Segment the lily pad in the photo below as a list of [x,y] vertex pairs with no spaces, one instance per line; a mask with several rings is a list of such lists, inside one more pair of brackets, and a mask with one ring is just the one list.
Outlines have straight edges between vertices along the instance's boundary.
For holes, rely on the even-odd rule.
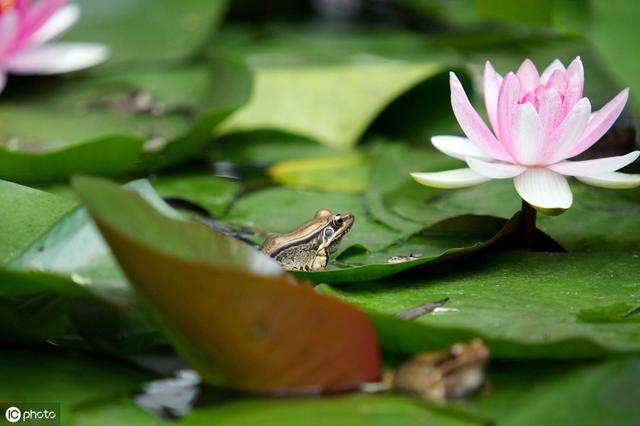
[[215,424],[220,426],[244,424],[259,424],[267,426],[291,426],[303,424],[307,426],[342,424],[361,426],[374,424],[384,426],[428,424],[459,426],[477,424],[430,410],[418,401],[408,397],[389,395],[357,395],[344,397],[333,397],[318,399],[280,400],[261,400],[257,399],[231,402],[208,408],[198,409],[184,419],[181,424],[192,426]]
[[0,235],[4,236],[0,242],[0,262],[5,262],[27,247],[46,230],[75,206],[73,201],[31,188],[10,182],[0,180],[0,215],[2,219],[0,223]]
[[[85,347],[98,346],[120,355],[159,345],[158,332],[143,318],[135,307],[133,294],[119,266],[84,208],[77,206],[44,229],[33,226],[40,234],[13,254],[4,266],[0,268],[0,322],[4,337],[20,340],[55,342],[58,346]],[[159,210],[170,216],[177,217],[175,212],[165,205],[145,180],[128,184]],[[23,191],[22,205],[35,207],[42,197],[74,205],[71,201],[14,184],[9,184],[14,188]],[[21,216],[25,222],[36,225],[45,217],[39,209],[30,209]],[[48,209],[43,205],[44,211],[54,213],[56,209]],[[10,210],[14,204],[8,203],[5,208]],[[94,327],[85,333],[89,324]],[[14,244],[10,238],[7,243]]]
[[271,66],[254,67],[255,79],[255,88],[251,99],[247,105],[232,116],[219,130],[219,134],[265,129],[270,129],[288,132],[318,141],[332,147],[345,148],[355,145],[366,129],[390,102],[419,83],[443,71],[442,63],[417,63],[381,60],[323,66],[317,65],[307,65],[295,67]]
[[211,66],[191,66],[179,68],[134,70],[80,81],[55,82],[42,80],[22,91],[12,90],[3,95],[0,105],[0,117],[6,124],[0,134],[0,177],[23,182],[47,181],[65,178],[74,173],[98,173],[112,176],[135,170],[149,171],[172,166],[201,151],[210,138],[212,129],[247,98],[250,87],[250,78],[247,69],[239,63],[217,59]]
[[98,0],[77,0],[76,2],[81,8],[82,14],[79,20],[63,38],[68,41],[97,42],[106,44],[112,50],[108,65],[146,61],[176,60],[185,58],[203,47],[214,32],[227,6],[227,1],[221,0],[213,2],[205,0],[171,0],[164,2],[162,7],[158,7],[152,0],[116,0],[105,3]]
[[308,139],[282,132],[272,131],[254,131],[252,132],[231,134],[219,138],[214,141],[208,154],[212,161],[230,162],[236,164],[263,167],[282,161],[306,159],[344,154],[343,150],[328,147]]
[[459,162],[431,149],[412,147],[398,143],[385,143],[379,145],[374,151],[368,188],[366,194],[368,206],[374,216],[382,222],[400,231],[404,235],[411,235],[449,217],[464,214],[487,215],[501,217],[510,217],[519,210],[520,201],[516,194],[505,191],[502,185],[496,189],[493,181],[478,187],[455,191],[449,191],[425,187],[412,180],[409,174],[416,171],[436,171],[459,167]]
[[[19,271],[45,271],[67,277],[76,284],[84,287],[107,299],[126,304],[132,303],[132,295],[127,281],[121,270],[99,232],[93,223],[86,209],[79,206],[45,231],[27,247],[8,262],[9,267]],[[180,218],[179,214],[173,210],[162,201],[147,181],[142,180],[127,184],[129,188],[134,190],[161,212],[169,217]]]
[[636,111],[640,111],[640,98],[639,94],[640,88],[640,60],[634,55],[628,55],[628,41],[637,39],[640,35],[640,31],[635,23],[640,17],[640,5],[634,2],[628,4],[620,2],[609,2],[602,0],[593,0],[590,4],[591,17],[590,22],[590,38],[604,62],[608,70],[620,83],[631,87],[630,98]]
[[368,156],[361,153],[353,153],[336,156],[326,156],[313,158],[284,161],[279,162],[269,167],[268,172],[274,181],[284,186],[297,188],[316,189],[340,192],[363,192],[366,186],[367,178],[369,174],[369,165]]
[[[110,401],[125,397],[154,376],[136,369],[93,356],[89,357],[74,353],[49,351],[3,350],[0,356],[0,374],[3,378],[3,384],[0,390],[0,401],[6,402],[23,403],[41,402],[58,403],[57,415],[61,424],[76,424],[76,413],[92,406],[106,404]],[[153,420],[152,416],[139,409],[137,419]],[[135,417],[130,416],[118,416],[119,421],[124,422]],[[83,371],[80,376],[77,371]]]
[[197,204],[206,209],[215,217],[222,216],[227,210],[241,189],[240,184],[236,181],[230,179],[226,179],[204,174],[189,174],[187,175],[174,175],[160,176],[153,180],[153,186],[158,192],[163,197],[184,199]]
[[[334,264],[323,271],[310,272],[304,271],[293,271],[294,275],[318,283],[342,284],[380,280],[405,272],[426,274],[426,268],[466,258],[493,245],[518,245],[520,237],[520,217],[518,213],[510,221],[486,216],[461,216],[448,219],[437,224],[403,242],[375,252],[344,252]],[[536,239],[540,247],[556,251],[562,249],[546,235],[538,231]]]
[[[458,340],[466,340],[479,335],[489,344],[494,358],[589,358],[611,354],[640,354],[640,329],[636,323],[586,323],[579,318],[580,311],[620,303],[635,305],[640,301],[636,276],[640,269],[640,260],[635,255],[618,253],[565,253],[491,252],[480,257],[465,261],[464,268],[454,264],[427,278],[408,280],[395,280],[393,285],[383,283],[359,284],[338,292],[343,298],[372,312],[383,348],[389,351],[413,353],[417,351],[447,346]],[[446,313],[424,316],[412,322],[408,322],[381,317],[379,313],[394,314],[428,301],[438,300],[449,297]]]
[[300,392],[347,389],[378,378],[380,365],[379,354],[373,329],[364,315],[347,304],[316,293],[309,287],[292,285],[293,281],[275,262],[245,244],[217,233],[199,224],[169,218],[155,211],[139,196],[104,180],[89,178],[75,178],[74,187],[87,206],[98,226],[147,308],[151,311],[179,352],[210,383],[263,392],[276,391]]
[[285,233],[294,229],[300,224],[312,218],[318,209],[327,209],[337,212],[350,212],[355,215],[355,223],[351,230],[342,240],[341,251],[353,246],[360,246],[372,251],[380,250],[391,245],[400,240],[399,236],[390,228],[372,219],[365,205],[363,197],[357,194],[315,191],[275,187],[250,193],[239,199],[232,207],[225,220],[236,226],[244,227],[276,233]]
[[[566,365],[562,371],[558,371],[556,377],[549,377],[544,381],[527,380],[517,383],[514,377],[508,380],[515,384],[514,388],[522,387],[524,391],[521,399],[503,399],[511,404],[503,406],[503,410],[496,418],[500,418],[500,423],[506,425],[520,425],[543,424],[552,425],[575,424],[594,426],[605,424],[614,424],[624,426],[632,426],[640,414],[638,407],[634,402],[640,396],[634,383],[640,375],[640,358],[628,358],[597,364],[587,365],[567,371]],[[544,377],[545,371],[536,371]],[[515,375],[514,367],[510,370]],[[490,397],[485,399],[489,402]],[[514,410],[515,405],[518,409]]]

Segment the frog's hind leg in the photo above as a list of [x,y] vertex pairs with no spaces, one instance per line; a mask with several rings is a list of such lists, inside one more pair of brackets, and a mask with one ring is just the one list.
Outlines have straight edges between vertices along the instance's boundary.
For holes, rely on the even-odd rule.
[[324,249],[316,254],[316,256],[312,264],[311,270],[315,271],[319,271],[324,270],[327,264],[328,260],[327,252]]

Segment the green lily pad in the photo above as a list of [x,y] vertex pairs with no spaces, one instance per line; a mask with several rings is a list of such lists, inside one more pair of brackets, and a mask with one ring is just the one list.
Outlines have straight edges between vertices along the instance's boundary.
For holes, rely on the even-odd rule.
[[[126,397],[133,391],[139,389],[143,383],[150,380],[153,376],[132,368],[94,356],[89,357],[67,352],[11,350],[3,350],[0,356],[0,374],[3,378],[3,383],[0,389],[0,400],[6,403],[13,402],[20,408],[20,403],[58,403],[60,410],[56,413],[61,424],[76,424],[76,413],[94,406],[106,405],[111,401]],[[154,419],[151,415],[137,408],[138,414],[137,419]],[[124,423],[133,416],[118,417],[118,421]],[[77,371],[83,372],[80,376]]]
[[581,309],[576,316],[581,321],[589,323],[621,323],[630,322],[640,323],[640,305],[635,305],[635,306],[623,303],[615,303],[610,305],[600,306],[593,308]]
[[432,149],[413,147],[398,143],[385,143],[379,145],[374,151],[368,188],[366,194],[368,206],[375,218],[407,235],[411,235],[449,217],[465,214],[486,215],[508,218],[520,209],[520,201],[514,189],[504,188],[498,180],[473,188],[449,191],[426,187],[417,183],[408,174],[414,172],[437,171],[462,167],[461,162],[446,156]]
[[[426,274],[426,268],[468,257],[493,245],[520,245],[520,217],[518,213],[510,221],[486,216],[459,216],[441,222],[414,236],[403,242],[375,252],[344,252],[335,263],[322,271],[311,272],[303,271],[293,271],[294,275],[316,283],[345,283],[364,282],[384,279],[405,272],[409,272]],[[561,248],[546,235],[538,231],[536,239],[540,248],[557,251]]]
[[162,197],[175,198],[181,198],[197,204],[206,209],[215,217],[222,216],[227,210],[241,189],[240,185],[238,182],[209,175],[199,174],[191,174],[187,175],[176,175],[158,176],[152,183],[154,188]]
[[256,131],[252,132],[232,134],[218,138],[212,145],[208,155],[212,161],[221,161],[244,165],[267,166],[281,161],[307,159],[326,156],[344,154],[344,150],[334,149],[310,140],[286,133],[274,131]]
[[579,423],[584,425],[595,426],[603,424],[632,425],[640,411],[634,402],[639,392],[633,384],[640,372],[640,361],[637,357],[599,362],[580,362],[569,364],[565,362],[539,361],[489,363],[487,374],[492,386],[467,400],[454,402],[447,407],[443,407],[445,413],[454,412],[460,415],[464,414],[484,424],[526,425],[539,424],[559,425]]
[[82,14],[79,20],[64,37],[65,41],[105,43],[112,50],[108,65],[128,62],[175,60],[185,58],[203,47],[216,28],[227,6],[227,2],[223,0],[213,2],[204,0],[172,0],[164,2],[163,6],[159,7],[151,0],[119,0],[111,1],[107,4],[98,0],[79,0],[75,2],[81,7]]
[[609,2],[602,0],[595,0],[590,3],[591,18],[589,27],[591,31],[589,36],[596,48],[599,55],[604,59],[604,63],[608,71],[621,83],[631,87],[630,99],[636,111],[640,110],[640,98],[639,94],[640,88],[640,60],[634,55],[628,55],[628,41],[637,39],[640,34],[638,27],[634,24],[640,17],[640,5],[635,2],[627,4],[623,2]]
[[48,193],[10,182],[0,180],[0,215],[2,219],[0,223],[0,234],[4,236],[0,242],[0,262],[5,262],[27,247],[46,230],[75,206],[75,202]]
[[340,66],[262,67],[255,69],[255,88],[250,102],[230,118],[219,130],[221,134],[262,129],[276,129],[316,140],[329,146],[345,148],[355,144],[369,125],[391,101],[417,84],[444,70],[441,63],[396,63],[380,61],[379,63],[354,63]]
[[[127,280],[84,208],[78,207],[68,212],[45,230],[36,225],[45,217],[41,212],[55,213],[55,209],[40,204],[42,197],[72,205],[71,201],[14,184],[9,184],[11,188],[22,191],[22,205],[43,208],[29,210],[19,216],[41,234],[13,254],[0,269],[0,334],[9,339],[43,342],[54,342],[59,346],[82,347],[99,347],[110,352],[122,355],[166,344],[157,330],[146,321],[135,307],[135,301]],[[127,186],[137,191],[159,210],[170,216],[178,217],[156,194],[146,181],[136,181]],[[7,209],[12,209],[13,204],[4,204]],[[7,243],[16,244],[8,238]]]
[[[50,227],[21,252],[13,256],[7,266],[18,271],[44,271],[68,277],[72,282],[118,303],[132,303],[132,295],[127,281],[120,268],[93,222],[84,208],[78,207]],[[170,217],[178,218],[182,217],[162,201],[147,181],[136,181],[127,185],[151,203],[157,210]]]
[[213,128],[247,98],[250,85],[248,70],[241,64],[217,59],[211,66],[191,66],[178,68],[134,70],[80,81],[63,81],[41,80],[20,91],[10,91],[3,95],[0,105],[0,117],[6,124],[0,133],[0,176],[14,181],[31,182],[63,179],[74,173],[96,173],[113,176],[120,175],[125,171],[148,171],[172,166],[201,151],[210,139]]
[[315,191],[276,187],[250,193],[239,199],[232,207],[225,219],[232,225],[276,233],[285,233],[294,229],[300,224],[312,218],[318,209],[327,209],[337,212],[352,212],[355,216],[355,222],[351,230],[342,240],[341,251],[353,246],[361,246],[371,251],[376,251],[391,245],[401,238],[390,228],[372,219],[365,205],[363,197],[357,194]]
[[364,192],[369,172],[369,164],[368,157],[360,152],[336,156],[330,156],[284,161],[279,162],[269,167],[268,172],[274,181],[284,186],[297,188],[316,189],[340,192]]
[[475,0],[474,5],[479,15],[490,19],[512,23],[523,23],[531,25],[551,25],[554,8],[554,0],[548,0],[539,1],[534,4],[524,0],[517,0],[506,4],[497,0]]
[[[496,358],[587,358],[609,354],[640,354],[640,328],[634,323],[587,323],[579,319],[580,311],[620,303],[635,305],[640,301],[636,276],[640,269],[640,261],[635,255],[619,253],[566,253],[490,252],[483,256],[466,261],[463,268],[455,264],[428,278],[409,280],[395,280],[393,285],[383,283],[359,284],[338,292],[343,298],[372,312],[383,348],[390,351],[411,353],[445,346],[457,341],[479,336],[486,340]],[[439,300],[446,297],[450,299],[446,306],[448,310],[441,314],[424,316],[411,323],[380,316],[380,313],[394,314],[429,301]]]
[[259,399],[231,402],[211,407],[198,409],[184,419],[181,424],[192,426],[215,424],[221,426],[242,424],[247,425],[259,424],[267,426],[307,425],[312,426],[346,424],[356,426],[362,426],[374,424],[379,426],[429,424],[446,425],[471,425],[475,423],[452,417],[430,410],[418,401],[412,398],[392,395],[354,395],[356,396],[326,397],[318,399],[276,400]]

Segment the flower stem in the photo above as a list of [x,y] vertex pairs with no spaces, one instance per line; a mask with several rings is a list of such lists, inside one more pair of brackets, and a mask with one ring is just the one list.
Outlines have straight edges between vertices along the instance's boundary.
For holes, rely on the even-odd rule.
[[521,221],[521,225],[522,237],[525,244],[529,249],[534,249],[535,236],[536,226],[536,210],[528,203],[524,200],[522,200]]

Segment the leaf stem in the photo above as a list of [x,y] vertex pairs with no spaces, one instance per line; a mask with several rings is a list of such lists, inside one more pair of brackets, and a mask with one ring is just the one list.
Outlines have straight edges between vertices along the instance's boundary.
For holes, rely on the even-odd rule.
[[536,216],[537,212],[531,205],[524,200],[522,200],[521,219],[521,225],[522,237],[525,244],[530,250],[534,249],[535,238],[536,224]]

